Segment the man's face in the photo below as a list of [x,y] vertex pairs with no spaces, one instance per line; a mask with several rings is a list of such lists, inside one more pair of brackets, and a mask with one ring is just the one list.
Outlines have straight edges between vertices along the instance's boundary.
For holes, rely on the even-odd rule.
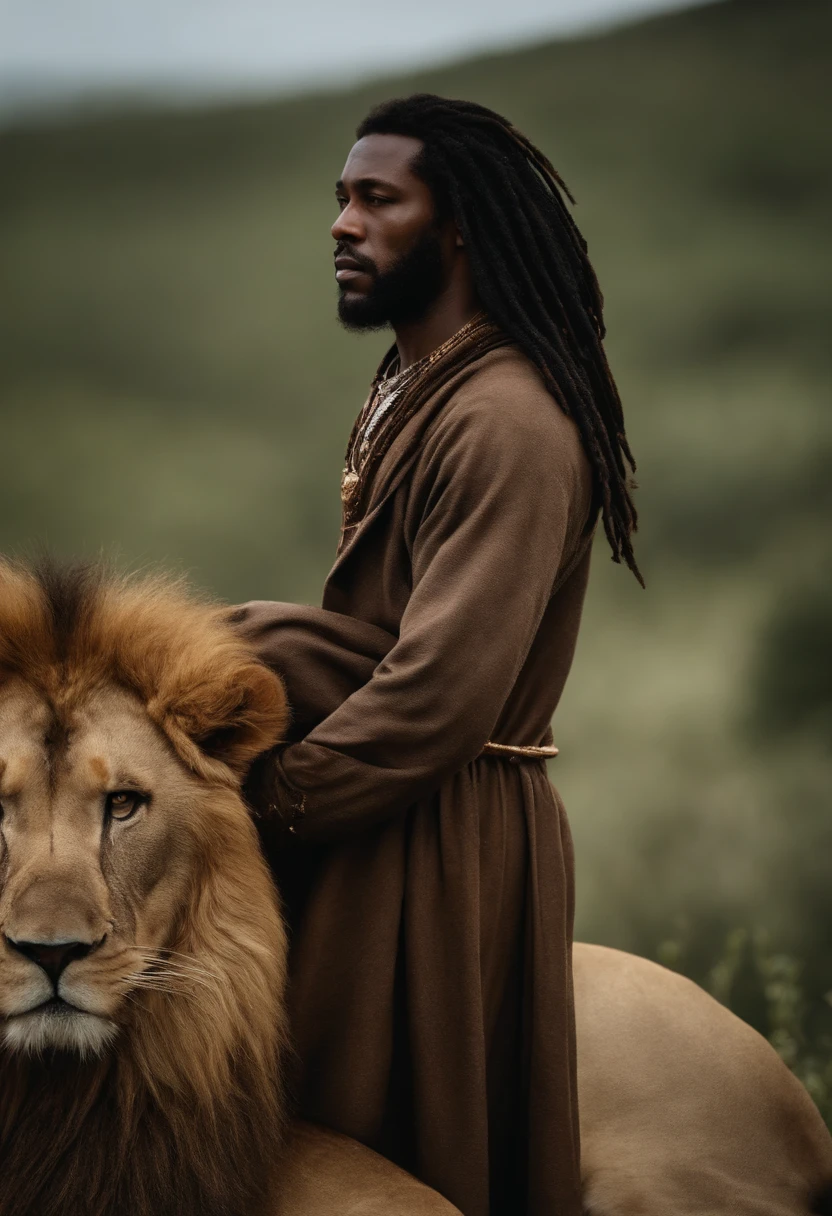
[[339,318],[348,328],[360,330],[403,324],[421,319],[447,283],[457,233],[452,221],[438,221],[431,190],[410,167],[423,146],[420,140],[405,136],[373,134],[360,139],[352,148],[335,192],[341,211],[331,231],[336,242],[335,263],[339,293]]

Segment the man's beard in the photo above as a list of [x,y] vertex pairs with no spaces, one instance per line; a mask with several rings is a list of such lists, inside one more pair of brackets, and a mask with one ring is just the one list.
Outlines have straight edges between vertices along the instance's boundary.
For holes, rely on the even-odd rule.
[[373,262],[345,244],[339,245],[335,255],[344,254],[356,260],[363,271],[373,276],[374,282],[370,292],[363,294],[342,292],[338,302],[338,318],[347,329],[355,331],[375,330],[420,320],[439,295],[443,285],[443,270],[440,238],[435,228],[429,227],[418,239],[410,251],[398,259],[388,271],[380,273]]

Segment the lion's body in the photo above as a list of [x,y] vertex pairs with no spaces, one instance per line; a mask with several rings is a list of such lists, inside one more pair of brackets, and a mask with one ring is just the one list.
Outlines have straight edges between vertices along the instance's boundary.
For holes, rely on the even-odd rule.
[[[808,1094],[764,1039],[689,980],[651,962],[617,950],[577,942],[574,953],[584,1200],[587,1216],[808,1216],[832,1201],[832,1140]],[[300,1126],[288,1146],[287,1190],[274,1216],[386,1216],[400,1212],[415,1216],[439,1211],[433,1192],[416,1193],[407,1174],[397,1180],[383,1167],[375,1170],[367,1150],[321,1129]]]
[[807,1092],[762,1037],[689,980],[644,959],[605,947],[577,944],[574,955],[584,1196],[589,1213],[601,1216],[808,1216],[814,1198],[825,1192],[832,1198],[832,1140]]
[[[82,576],[42,577],[0,563],[0,1216],[452,1216],[452,1205],[390,1163],[342,1136],[296,1123],[285,1141],[286,1107],[280,1070],[289,1036],[285,1013],[286,939],[275,892],[239,787],[253,757],[279,740],[287,719],[283,689],[229,628],[220,611],[160,582],[126,584]],[[575,956],[581,1112],[587,1204],[592,1216],[723,1216],[806,1216],[812,1194],[832,1179],[832,1143],[806,1094],[761,1038],[682,977],[618,952],[578,945]]]
[[460,1216],[457,1209],[431,1189],[371,1150],[353,1140],[320,1127],[298,1122],[291,1128],[281,1165],[278,1198],[271,1216]]

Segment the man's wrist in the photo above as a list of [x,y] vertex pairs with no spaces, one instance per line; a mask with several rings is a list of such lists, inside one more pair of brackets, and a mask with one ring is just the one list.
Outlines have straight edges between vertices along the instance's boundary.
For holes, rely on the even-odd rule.
[[272,792],[267,809],[270,814],[277,815],[291,833],[295,833],[298,825],[306,813],[306,794],[293,783],[287,776],[284,765],[284,758],[294,745],[290,745],[282,748],[274,754],[272,780]]

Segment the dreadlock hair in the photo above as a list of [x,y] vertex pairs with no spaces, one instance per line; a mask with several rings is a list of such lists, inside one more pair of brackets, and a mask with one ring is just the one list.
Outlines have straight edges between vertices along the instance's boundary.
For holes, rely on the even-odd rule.
[[388,100],[371,111],[357,129],[357,139],[372,134],[394,134],[418,138],[424,144],[412,167],[431,189],[439,215],[452,215],[461,233],[469,259],[475,288],[486,313],[531,358],[556,402],[576,424],[594,473],[606,533],[615,563],[623,560],[644,586],[630,542],[638,520],[626,466],[635,472],[635,464],[625,433],[621,401],[604,351],[603,297],[587,254],[587,246],[563,200],[576,201],[546,156],[505,118],[480,104],[419,93],[406,98]]

